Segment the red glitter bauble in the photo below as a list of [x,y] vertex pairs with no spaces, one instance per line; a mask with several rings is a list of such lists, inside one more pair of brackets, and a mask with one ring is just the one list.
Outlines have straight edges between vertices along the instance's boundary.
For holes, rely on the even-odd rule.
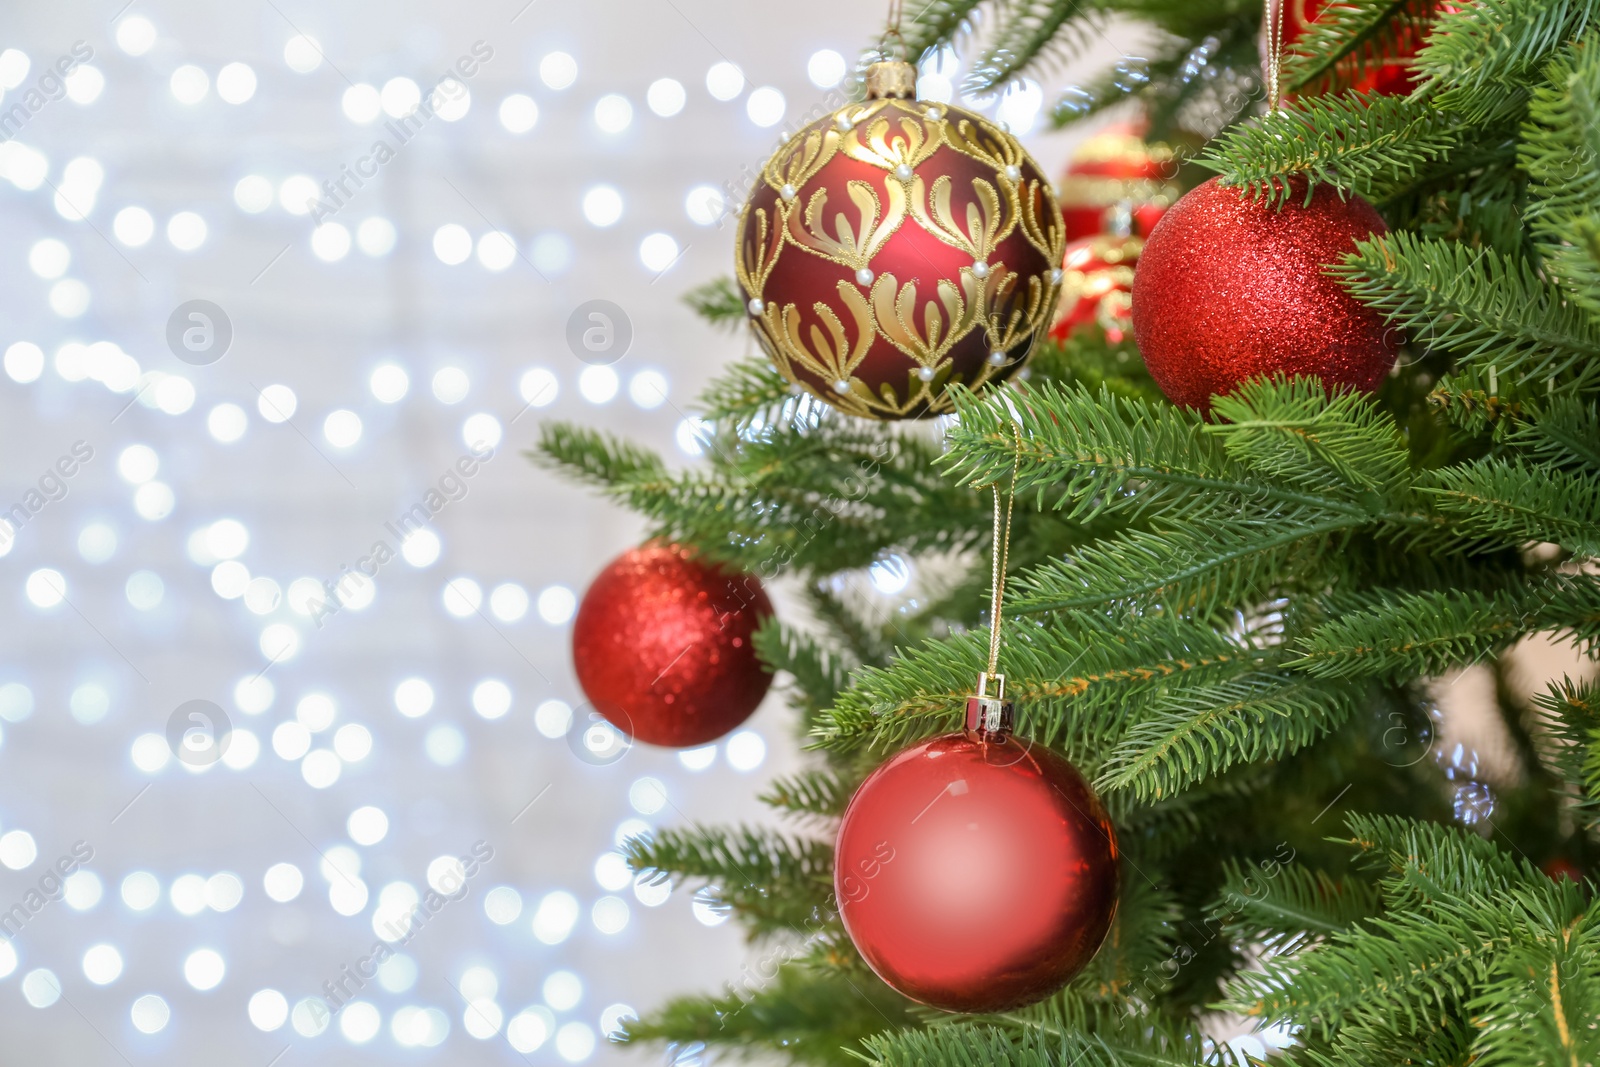
[[[1355,92],[1383,95],[1408,95],[1417,87],[1413,71],[1413,60],[1422,46],[1425,34],[1401,22],[1393,47],[1374,62],[1367,64],[1361,74],[1348,84]],[[1304,36],[1307,30],[1325,10],[1338,4],[1330,5],[1324,0],[1281,0],[1283,4],[1283,45],[1286,53]],[[1270,56],[1271,43],[1266,35],[1267,23],[1263,18],[1260,47],[1263,58],[1263,70],[1267,71],[1266,57]],[[1445,4],[1441,8],[1448,11],[1452,5]]]
[[916,70],[904,63],[877,63],[867,73],[868,100],[849,104],[799,130],[768,160],[739,220],[735,270],[757,337],[781,374],[827,404],[854,415],[880,419],[919,418],[951,410],[948,386],[958,383],[977,390],[1016,372],[1053,315],[1064,240],[1058,208],[1047,179],[1015,138],[980,115],[946,104],[909,98]]
[[1098,324],[1112,343],[1120,342],[1131,327],[1131,293],[1137,260],[1143,243],[1139,238],[1102,235],[1069,243],[1063,262],[1064,273],[1058,315],[1050,331],[1051,338],[1063,341],[1075,331]]
[[716,740],[748,718],[764,697],[773,677],[755,655],[751,636],[773,609],[758,580],[701,562],[682,546],[653,542],[624,553],[601,572],[585,594],[573,627],[573,659],[577,678],[594,709],[624,733],[642,742],[673,747],[692,747]]
[[1181,189],[1174,179],[1178,166],[1170,146],[1144,141],[1142,124],[1117,123],[1087,139],[1074,152],[1060,184],[1059,194],[1067,239],[1071,242],[1109,232],[1108,212],[1122,204],[1128,206],[1132,233],[1146,236],[1169,207],[1178,199]]
[[1136,341],[1151,374],[1168,398],[1181,405],[1208,411],[1212,395],[1229,393],[1246,380],[1275,375],[1320,377],[1326,387],[1373,391],[1395,362],[1398,336],[1378,313],[1362,305],[1324,271],[1354,250],[1356,240],[1388,232],[1376,210],[1358,195],[1342,199],[1333,186],[1319,185],[1306,205],[1303,184],[1291,190],[1287,202],[1278,209],[1214,178],[1186,194],[1165,216],[1143,246],[1132,288],[1132,317]]
[[1007,736],[996,741],[966,731],[933,738],[899,753],[871,774],[852,798],[839,829],[835,861],[835,889],[844,926],[862,956],[880,978],[907,997],[944,1010],[973,1013],[1010,1010],[1045,998],[1077,974],[1097,952],[1115,916],[1118,892],[1118,853],[1114,829],[1095,795],[1076,769],[1058,753]]

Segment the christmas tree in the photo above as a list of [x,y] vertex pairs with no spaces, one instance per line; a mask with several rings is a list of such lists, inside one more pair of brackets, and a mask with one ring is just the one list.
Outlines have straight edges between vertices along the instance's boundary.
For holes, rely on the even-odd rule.
[[[1595,656],[1600,618],[1600,31],[1595,0],[1342,0],[1288,33],[1280,72],[1261,74],[1262,13],[1234,0],[933,0],[901,33],[912,58],[947,43],[978,49],[967,89],[982,93],[1059,60],[1113,15],[1153,25],[1154,51],[1062,96],[1052,115],[1061,126],[1113,107],[1141,107],[1152,138],[1175,144],[1184,188],[1216,175],[1278,209],[1326,187],[1372,202],[1389,224],[1328,269],[1401,337],[1398,366],[1371,395],[1282,375],[1243,382],[1203,415],[1167,401],[1129,338],[1094,327],[1038,344],[1018,381],[954,396],[953,418],[887,424],[836,412],[799,393],[762,357],[732,366],[703,396],[704,461],[683,472],[633,445],[575,426],[547,426],[537,456],[649,518],[659,536],[800,591],[810,616],[768,620],[756,648],[781,681],[815,765],[764,793],[793,828],[679,826],[630,843],[635,869],[701,890],[746,926],[759,959],[720,993],[673,1000],[630,1026],[630,1040],[771,1055],[801,1063],[1092,1065],[1222,1063],[1241,1054],[1217,1037],[1255,1026],[1286,1064],[1589,1064],[1600,1062],[1600,917],[1591,882],[1600,776],[1600,696],[1589,676],[1560,678],[1529,700],[1506,680],[1505,652],[1530,635],[1548,635]],[[834,894],[833,843],[838,818],[862,779],[903,745],[957,729],[989,647],[993,487],[1015,479],[1003,669],[1021,736],[1064,754],[1094,783],[1118,830],[1123,886],[1113,928],[1088,968],[1048,1000],[998,1015],[955,1015],[917,1005],[876,978],[843,931]],[[1467,753],[1442,744],[1426,681],[1465,664],[1490,665],[1514,770],[1490,790]],[[920,596],[887,616],[857,592],[863,570],[894,555],[918,561]],[[744,329],[746,294],[719,282],[690,295],[706,319]]]

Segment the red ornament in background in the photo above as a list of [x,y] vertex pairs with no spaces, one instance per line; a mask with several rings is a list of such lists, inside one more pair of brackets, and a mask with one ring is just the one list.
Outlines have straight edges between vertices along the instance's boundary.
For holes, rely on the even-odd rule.
[[[994,733],[974,728],[924,741],[896,755],[867,778],[848,805],[837,836],[835,886],[843,926],[877,976],[906,996],[944,1010],[975,1013],[1009,1010],[1043,999],[1076,975],[1096,953],[1114,919],[1118,892],[1118,853],[1114,829],[1090,787],[1067,760],[1049,749],[1018,740],[1003,729]],[[981,722],[969,700],[968,726]]]
[[1182,190],[1174,179],[1178,168],[1170,146],[1143,141],[1141,124],[1118,123],[1090,137],[1075,150],[1061,183],[1059,195],[1068,242],[1110,232],[1108,213],[1125,204],[1131,215],[1133,234],[1147,236],[1164,213],[1178,198]]
[[[1416,87],[1411,63],[1423,44],[1425,33],[1402,30],[1393,53],[1367,65],[1359,78],[1352,82],[1350,87],[1356,92],[1386,95],[1409,95]],[[1331,6],[1323,0],[1267,0],[1268,3],[1279,2],[1283,3],[1283,47],[1288,53],[1324,11]],[[1268,65],[1271,43],[1267,37],[1267,22],[1263,19],[1260,44],[1264,72],[1270,78]]]
[[751,636],[773,609],[758,580],[699,561],[682,546],[653,542],[625,553],[603,569],[585,594],[573,627],[573,659],[578,680],[594,709],[620,730],[638,740],[662,746],[691,747],[714,741],[748,718],[764,697],[773,677],[755,655]]
[[1081,239],[1069,245],[1064,258],[1062,290],[1057,318],[1050,331],[1051,338],[1063,340],[1080,328],[1098,324],[1112,343],[1120,342],[1131,327],[1131,295],[1136,263],[1143,243],[1138,237],[1103,235]]
[[936,416],[954,407],[946,387],[957,382],[977,391],[1015,374],[1054,313],[1064,235],[1050,183],[1016,138],[983,116],[946,103],[915,100],[916,69],[905,62],[878,62],[866,71],[866,100],[849,103],[794,133],[766,163],[740,217],[736,241],[736,274],[756,336],[780,373],[823,402],[850,414],[882,420]]
[[1563,856],[1556,856],[1545,862],[1540,868],[1542,872],[1555,881],[1565,880],[1581,884],[1584,879],[1583,871],[1573,861]]
[[1334,187],[1319,184],[1307,206],[1302,184],[1291,190],[1287,203],[1278,209],[1214,178],[1183,196],[1144,243],[1133,284],[1132,313],[1135,338],[1150,372],[1167,397],[1181,405],[1208,411],[1212,395],[1229,393],[1246,380],[1278,374],[1319,376],[1327,387],[1372,391],[1394,365],[1398,334],[1386,326],[1385,319],[1350,296],[1324,270],[1355,249],[1355,240],[1388,231],[1377,211],[1358,195],[1342,199]]

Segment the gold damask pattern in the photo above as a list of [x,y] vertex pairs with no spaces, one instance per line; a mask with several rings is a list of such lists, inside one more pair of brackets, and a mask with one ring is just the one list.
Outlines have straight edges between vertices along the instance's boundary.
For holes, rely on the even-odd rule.
[[[737,278],[747,297],[756,334],[782,374],[812,389],[800,372],[834,386],[820,398],[853,415],[889,419],[947,412],[952,350],[980,330],[986,356],[975,370],[954,376],[973,389],[1012,372],[1019,361],[1008,356],[1047,326],[1056,306],[1065,236],[1053,191],[1016,139],[976,115],[933,103],[890,98],[851,104],[797,133],[763,168],[761,185],[740,216],[737,240]],[[898,231],[909,223],[962,254],[971,264],[929,286],[873,267],[875,258]],[[806,314],[797,304],[767,299],[769,281],[784,255],[815,256],[845,268],[850,274],[837,282],[835,302],[816,301]],[[914,363],[903,387],[884,382],[876,394],[857,373],[879,342],[887,342]],[[843,204],[825,187],[807,187],[840,154],[885,173],[883,181],[848,180]],[[941,149],[950,149],[980,164],[965,190],[946,172],[928,179],[917,171]],[[1015,233],[1039,253],[1025,275],[996,256],[998,248]]]

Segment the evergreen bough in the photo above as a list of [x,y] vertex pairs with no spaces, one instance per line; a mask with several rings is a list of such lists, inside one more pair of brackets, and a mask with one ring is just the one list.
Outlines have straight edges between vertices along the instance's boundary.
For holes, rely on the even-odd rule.
[[[1270,1026],[1280,1063],[1321,1067],[1386,1064],[1591,1065],[1600,1062],[1600,916],[1592,883],[1557,879],[1546,870],[1593,870],[1600,821],[1600,691],[1589,677],[1562,677],[1528,701],[1506,682],[1505,652],[1532,634],[1600,651],[1600,0],[1339,0],[1296,45],[1284,63],[1285,108],[1265,113],[1256,50],[1260,5],[1248,0],[933,0],[907,6],[903,35],[913,55],[946,45],[977,50],[967,88],[984,92],[1069,57],[1113,16],[1149,24],[1153,51],[1063,94],[1051,114],[1062,124],[1139,97],[1157,137],[1179,145],[1186,186],[1212,173],[1274,202],[1321,183],[1374,200],[1392,226],[1329,269],[1354,296],[1388,316],[1406,337],[1400,367],[1375,396],[1328,395],[1315,380],[1256,381],[1217,401],[1209,423],[1164,401],[1130,345],[1093,333],[1039,346],[1024,380],[993,394],[960,394],[954,419],[891,426],[844,417],[798,395],[761,359],[733,364],[703,395],[704,461],[684,471],[642,448],[584,429],[547,423],[534,457],[646,516],[655,533],[794,588],[804,614],[766,623],[755,642],[794,709],[815,763],[762,795],[794,829],[682,827],[630,842],[626,854],[643,877],[689,883],[747,927],[758,958],[719,995],[677,998],[630,1025],[627,1039],[819,1064],[1066,1066],[1224,1064],[1240,1058],[1217,1035]],[[831,892],[832,827],[857,783],[898,746],[954,727],[987,650],[988,484],[1017,470],[1005,670],[1025,736],[1060,749],[1094,779],[1121,831],[1125,892],[1114,930],[1090,968],[1048,1001],[1004,1016],[952,1017],[913,1005],[874,978],[842,931]],[[1468,758],[1443,746],[1425,680],[1471,664],[1489,665],[1516,767],[1488,791]],[[1347,87],[1406,40],[1423,40],[1410,97],[1358,96]],[[917,561],[919,597],[890,612],[862,591],[865,568],[893,554]],[[740,323],[738,292],[720,280],[688,297],[710,323]]]

